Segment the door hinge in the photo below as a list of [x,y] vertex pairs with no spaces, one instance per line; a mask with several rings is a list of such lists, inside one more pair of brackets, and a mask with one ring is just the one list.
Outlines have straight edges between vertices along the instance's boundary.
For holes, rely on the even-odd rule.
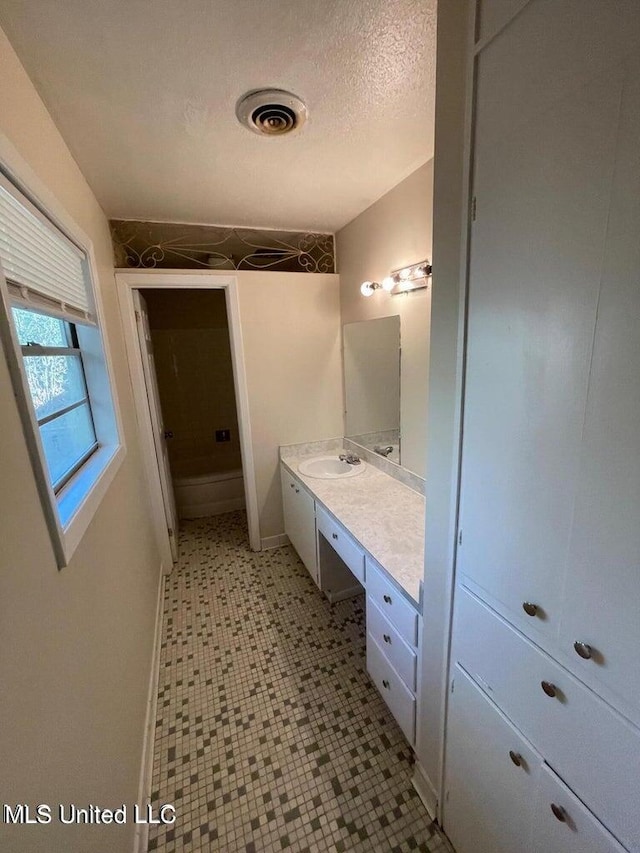
[[168,534],[170,538],[174,538],[175,535],[174,532],[173,528],[169,527],[168,528]]
[[135,311],[134,309],[135,318],[137,322],[140,322],[141,318],[140,312],[136,309]]
[[463,538],[462,529],[460,529],[458,535],[458,545],[461,546]]
[[453,679],[451,683],[451,687],[450,691],[452,695],[454,692],[455,679]]
[[471,204],[471,217],[472,221],[476,221],[477,209],[477,201],[476,196],[473,196]]

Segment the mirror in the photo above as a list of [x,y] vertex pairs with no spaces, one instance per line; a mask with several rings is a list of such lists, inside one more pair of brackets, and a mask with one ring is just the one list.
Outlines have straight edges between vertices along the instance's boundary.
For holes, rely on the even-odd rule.
[[400,317],[395,315],[360,322],[348,323],[343,326],[343,361],[345,392],[345,436],[364,447],[400,464],[401,458],[400,437],[401,433],[400,410]]

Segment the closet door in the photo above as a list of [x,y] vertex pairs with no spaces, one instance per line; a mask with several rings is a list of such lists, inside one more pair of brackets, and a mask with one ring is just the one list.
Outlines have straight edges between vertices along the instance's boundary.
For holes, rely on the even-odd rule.
[[449,707],[447,761],[443,826],[457,853],[513,853],[527,850],[537,784],[541,768],[541,760],[528,743],[460,667],[456,666],[453,673],[454,683]]
[[[597,271],[600,289],[592,360],[560,636],[561,647],[580,676],[622,708],[640,724],[640,534],[640,5],[638,3],[635,23],[636,45],[633,55],[615,57],[625,74],[616,95],[618,114],[613,129],[616,136],[616,155],[601,268]],[[575,641],[591,646],[591,656],[583,660],[574,649]],[[577,647],[581,654],[590,654],[582,645]]]
[[593,342],[600,302],[603,247],[610,220],[612,181],[619,145],[620,102],[627,74],[619,58],[630,53],[637,38],[637,1],[631,0],[603,3],[599,0],[530,0],[505,29],[479,52],[477,60],[477,103],[473,161],[474,218],[471,234],[467,362],[465,400],[459,567],[469,585],[549,648],[557,639],[574,510],[581,482],[579,468],[589,388]]

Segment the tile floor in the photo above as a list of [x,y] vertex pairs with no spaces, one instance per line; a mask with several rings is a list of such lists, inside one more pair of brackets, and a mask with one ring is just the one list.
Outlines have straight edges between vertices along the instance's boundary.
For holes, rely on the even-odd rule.
[[448,847],[431,823],[411,784],[411,751],[366,674],[364,608],[362,598],[330,605],[313,583],[291,546],[256,554],[248,549],[245,514],[237,512],[213,518],[183,522],[180,538],[180,557],[165,590],[154,764],[152,805],[174,804],[178,815],[174,827],[151,828],[148,851],[213,851],[259,853],[284,850],[314,853],[325,851],[446,851]]

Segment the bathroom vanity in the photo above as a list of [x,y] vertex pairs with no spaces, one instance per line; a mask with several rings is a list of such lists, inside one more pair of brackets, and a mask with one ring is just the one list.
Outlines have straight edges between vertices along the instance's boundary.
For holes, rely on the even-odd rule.
[[368,672],[412,747],[416,744],[416,716],[418,712],[424,537],[424,496],[366,461],[356,476],[323,478],[303,474],[305,461],[318,457],[338,456],[343,450],[340,442],[281,447],[281,477],[286,533],[317,586],[334,602],[366,591],[367,651]]

